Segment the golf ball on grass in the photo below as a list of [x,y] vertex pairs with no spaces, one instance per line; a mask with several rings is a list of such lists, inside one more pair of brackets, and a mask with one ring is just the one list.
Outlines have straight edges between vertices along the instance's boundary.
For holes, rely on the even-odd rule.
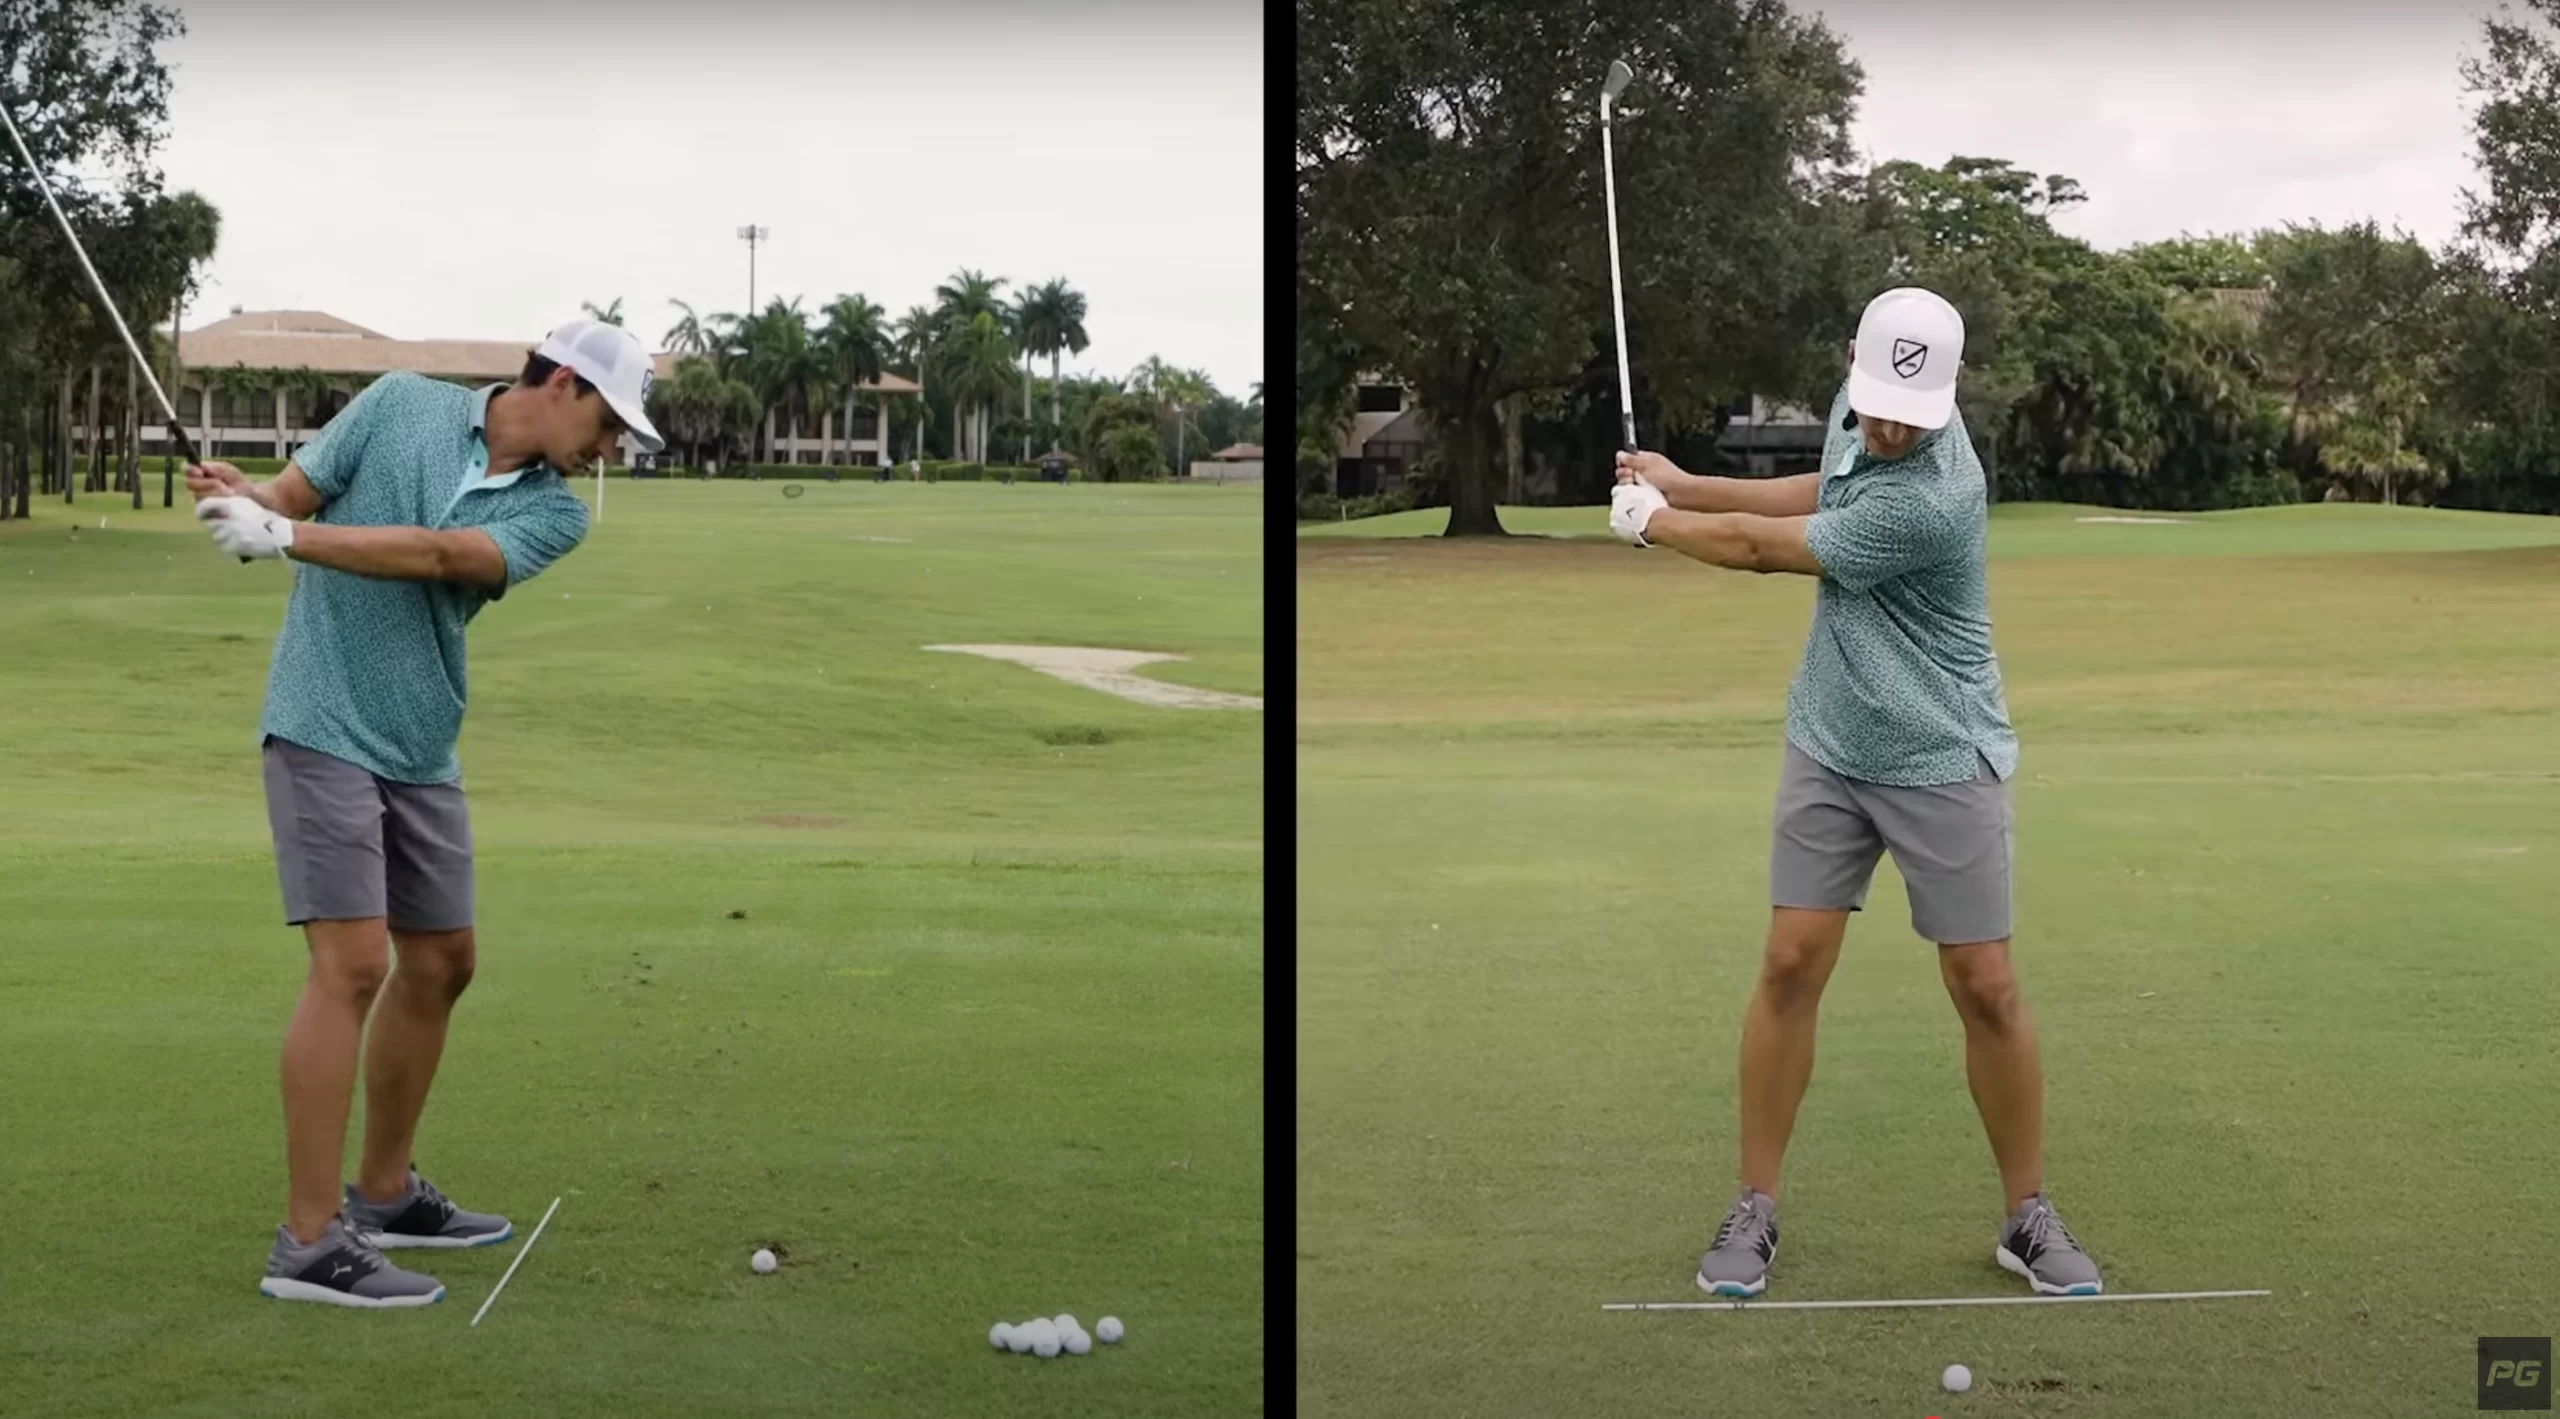
[[1080,1328],[1065,1335],[1061,1343],[1068,1354],[1079,1356],[1089,1354],[1093,1346],[1093,1338]]
[[1005,1348],[1015,1354],[1031,1353],[1032,1345],[1032,1335],[1027,1325],[1002,1325]]
[[769,1274],[777,1270],[779,1262],[771,1249],[758,1249],[751,1258],[752,1269],[759,1274]]
[[1052,1319],[1062,1336],[1082,1329],[1081,1325],[1072,1314],[1062,1313]]
[[1052,1358],[1060,1353],[1061,1339],[1053,1320],[1042,1319],[1033,1322],[1030,1327],[1032,1335],[1032,1352],[1042,1359]]
[[1966,1366],[1961,1364],[1952,1364],[1947,1367],[1941,1377],[1942,1388],[1951,1393],[1961,1393],[1970,1389],[1972,1382],[1972,1374]]
[[1117,1343],[1123,1338],[1124,1329],[1120,1320],[1114,1316],[1105,1316],[1098,1322],[1094,1332],[1095,1337],[1104,1343]]
[[989,1333],[990,1346],[997,1350],[1009,1349],[1009,1342],[1013,1327],[1007,1323],[999,1322],[992,1327]]

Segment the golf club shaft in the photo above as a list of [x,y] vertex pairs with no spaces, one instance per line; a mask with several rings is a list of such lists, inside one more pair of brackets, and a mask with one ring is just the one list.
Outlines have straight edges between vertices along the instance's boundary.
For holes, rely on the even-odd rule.
[[1624,305],[1614,193],[1614,162],[1611,135],[1611,100],[1604,94],[1601,107],[1601,122],[1604,152],[1604,175],[1618,375],[1621,393],[1622,448],[1631,452],[1637,449],[1625,331]]
[[108,316],[165,415],[167,429],[189,465],[200,462],[197,451],[185,431],[171,401],[131,333],[60,206],[5,105],[0,105],[0,126],[5,126],[17,151],[72,248],[99,299],[100,306]]

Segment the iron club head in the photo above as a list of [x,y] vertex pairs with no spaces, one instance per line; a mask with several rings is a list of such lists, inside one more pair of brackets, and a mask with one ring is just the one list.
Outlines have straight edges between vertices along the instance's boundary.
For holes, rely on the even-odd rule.
[[1613,60],[1608,68],[1602,91],[1603,102],[1613,102],[1632,80],[1632,69],[1622,60]]

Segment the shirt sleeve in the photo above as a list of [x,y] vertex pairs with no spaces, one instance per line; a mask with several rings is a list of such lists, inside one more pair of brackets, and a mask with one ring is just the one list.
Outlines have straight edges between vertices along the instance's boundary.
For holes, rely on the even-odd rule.
[[536,576],[580,544],[589,529],[587,507],[563,485],[554,488],[549,496],[529,501],[500,520],[481,527],[497,545],[506,563],[507,575],[504,584],[489,593],[489,600],[501,599],[507,590]]
[[383,426],[389,412],[402,397],[403,375],[389,374],[375,380],[364,389],[291,459],[326,504],[346,492],[375,430]]
[[1943,503],[1908,485],[1887,483],[1869,489],[1843,507],[1813,514],[1806,525],[1806,543],[1826,578],[1852,591],[1865,591],[1894,578],[1948,561],[1965,551],[1962,522]]

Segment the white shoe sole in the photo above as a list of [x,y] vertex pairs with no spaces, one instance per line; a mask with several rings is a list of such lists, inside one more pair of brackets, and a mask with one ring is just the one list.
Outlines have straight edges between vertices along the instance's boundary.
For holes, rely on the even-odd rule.
[[1765,1292],[1768,1269],[1774,1266],[1777,1250],[1774,1246],[1760,1276],[1751,1283],[1728,1282],[1711,1282],[1704,1276],[1703,1267],[1694,1279],[1701,1291],[1711,1295],[1736,1298],[1754,1297]]
[[290,1279],[269,1277],[262,1279],[259,1288],[262,1295],[277,1299],[316,1302],[352,1308],[382,1309],[389,1308],[414,1308],[441,1302],[446,1290],[440,1284],[431,1294],[393,1297],[362,1297],[329,1287]]
[[2086,1283],[2069,1286],[2058,1286],[2044,1281],[2034,1275],[2031,1268],[2002,1243],[1995,1246],[1995,1259],[2000,1266],[2028,1280],[2031,1287],[2037,1293],[2047,1295],[2097,1295],[2103,1292],[2103,1283]]
[[503,1231],[479,1237],[426,1237],[366,1230],[361,1233],[363,1240],[381,1250],[412,1248],[441,1249],[462,1249],[500,1244],[511,1239],[514,1232],[510,1223]]

